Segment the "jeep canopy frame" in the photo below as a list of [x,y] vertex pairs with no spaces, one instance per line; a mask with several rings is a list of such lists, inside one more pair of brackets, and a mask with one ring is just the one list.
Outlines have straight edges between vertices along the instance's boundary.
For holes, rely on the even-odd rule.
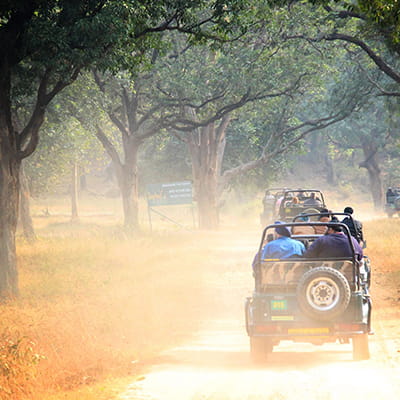
[[[301,212],[312,213],[323,211],[327,209],[324,196],[320,190],[316,189],[290,189],[284,191],[279,207],[275,216],[276,219],[279,219],[287,222],[291,221],[293,217],[297,215]],[[313,204],[307,204],[307,200],[311,199],[311,195],[314,195],[317,201]],[[291,202],[295,196],[299,201],[299,203],[295,204]]]

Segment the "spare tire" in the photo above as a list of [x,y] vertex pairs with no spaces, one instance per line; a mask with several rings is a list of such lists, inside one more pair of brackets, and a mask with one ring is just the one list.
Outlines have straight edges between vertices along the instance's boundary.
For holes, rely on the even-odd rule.
[[351,292],[349,284],[344,275],[339,271],[330,267],[321,266],[310,270],[305,273],[299,281],[296,294],[299,306],[303,313],[309,317],[316,320],[323,321],[331,320],[342,314],[348,306],[351,298]]

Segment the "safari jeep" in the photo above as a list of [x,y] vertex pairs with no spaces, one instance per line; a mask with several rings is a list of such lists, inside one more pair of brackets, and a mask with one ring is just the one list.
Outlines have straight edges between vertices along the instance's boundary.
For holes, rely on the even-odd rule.
[[[258,253],[253,264],[253,273],[255,280],[255,287],[252,297],[247,298],[245,304],[245,313],[246,329],[250,339],[250,353],[254,361],[266,360],[274,347],[284,340],[311,343],[317,345],[329,342],[352,343],[354,361],[369,359],[368,335],[371,330],[371,302],[368,290],[370,278],[369,258],[365,257],[361,262],[356,259],[349,231],[346,225],[339,223],[345,234],[353,251],[353,256],[348,258],[320,259],[293,258],[281,259],[261,259],[261,251],[267,237],[271,236],[276,225],[268,225],[263,231]],[[292,222],[279,225],[289,227],[298,226],[333,225],[338,223],[302,222]],[[307,248],[319,235],[292,235],[292,238],[302,241]]]
[[[295,190],[289,189],[284,191],[282,197],[279,201],[278,207],[276,207],[277,211],[274,217],[277,220],[289,222],[296,216],[301,213],[317,213],[327,209],[327,207],[323,194],[320,190],[312,189],[299,189]],[[311,196],[315,196],[315,201],[310,203]],[[296,198],[298,202],[296,204],[292,201]]]
[[386,198],[386,202],[384,208],[386,213],[388,217],[393,217],[397,212],[400,216],[400,187],[397,187],[392,189],[392,195],[389,196],[387,193]]
[[287,188],[280,188],[274,187],[276,188],[270,188],[266,189],[262,202],[263,208],[262,212],[260,215],[260,222],[262,227],[264,227],[273,221],[277,214],[279,209],[279,205],[278,201],[283,198],[286,191],[291,190]]

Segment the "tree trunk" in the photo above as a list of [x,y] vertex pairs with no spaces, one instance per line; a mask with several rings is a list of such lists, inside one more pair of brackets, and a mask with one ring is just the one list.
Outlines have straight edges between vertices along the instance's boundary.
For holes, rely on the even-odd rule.
[[78,165],[75,161],[72,169],[71,184],[71,220],[73,221],[77,221],[79,220],[78,207],[78,187],[79,183],[78,174]]
[[326,144],[324,143],[322,134],[319,132],[315,132],[311,137],[310,144],[310,148],[314,150],[309,152],[308,151],[307,156],[306,156],[308,160],[312,162],[316,165],[320,165],[324,162],[326,151]]
[[116,175],[121,193],[124,216],[124,227],[126,231],[131,233],[139,229],[139,210],[138,187],[137,159],[137,155],[139,148],[139,146],[131,144],[129,154],[126,154],[125,164],[116,166]]
[[[22,129],[16,129],[12,117],[13,110],[11,90],[12,84],[12,71],[21,60],[20,56],[22,55],[21,38],[26,32],[26,25],[17,23],[18,18],[10,25],[6,22],[1,36],[2,42],[7,44],[7,48],[3,48],[0,60],[0,228],[0,298],[14,297],[18,295],[18,276],[15,237],[17,227],[20,198],[20,175],[21,161],[32,154],[38,145],[39,137],[39,130],[43,123],[47,105],[62,89],[72,81],[76,79],[79,69],[76,69],[73,75],[64,81],[53,82],[53,86],[49,90],[49,83],[52,79],[52,68],[48,68],[38,77],[40,81],[37,90],[35,103],[26,126]],[[20,18],[23,13],[17,13]],[[26,16],[30,17],[29,12]]]
[[104,148],[111,158],[117,179],[118,186],[121,193],[124,216],[124,226],[126,230],[131,233],[139,229],[139,211],[138,188],[138,168],[137,164],[139,147],[142,143],[142,139],[138,139],[133,132],[129,131],[122,135],[123,140],[124,162],[121,161],[118,153],[101,128],[97,127],[96,135],[101,142]]
[[24,236],[28,241],[32,242],[36,240],[36,236],[34,231],[33,224],[30,212],[30,191],[22,163],[20,173],[21,190],[20,197],[20,212],[19,214]]
[[333,161],[327,153],[325,156],[325,164],[327,168],[327,183],[331,184],[336,185],[338,181],[334,163],[333,162]]
[[[19,176],[20,162],[12,158],[9,153],[5,153],[2,146],[0,161],[0,260],[0,298],[15,298],[18,294],[18,276],[16,252],[15,237],[18,219],[19,199]],[[2,131],[1,136],[3,137]]]
[[220,221],[219,216],[219,211],[217,193],[217,176],[211,168],[207,171],[200,169],[194,176],[196,197],[197,201],[199,218],[199,229],[217,229]]
[[381,176],[381,172],[378,161],[377,156],[378,147],[372,143],[367,143],[363,142],[362,146],[365,158],[365,160],[361,163],[359,167],[366,168],[368,173],[370,184],[370,188],[372,196],[375,209],[380,210],[383,206],[383,188]]
[[0,298],[12,298],[18,296],[18,276],[15,237],[18,219],[19,197],[19,177],[21,161],[16,156],[17,152],[16,150],[15,133],[13,129],[11,118],[11,106],[10,102],[11,82],[9,66],[7,60],[0,64]]
[[219,216],[219,206],[220,192],[219,188],[221,168],[225,146],[225,132],[230,120],[229,116],[225,116],[217,127],[212,123],[205,127],[198,129],[191,134],[187,140],[192,161],[192,172],[194,183],[195,196],[197,201],[200,229],[217,229],[220,221]]

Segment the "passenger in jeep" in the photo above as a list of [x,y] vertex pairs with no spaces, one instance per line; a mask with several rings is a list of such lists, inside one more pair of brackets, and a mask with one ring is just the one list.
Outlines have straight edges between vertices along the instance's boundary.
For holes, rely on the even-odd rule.
[[304,205],[309,206],[321,206],[321,201],[318,197],[317,199],[315,192],[312,192],[310,196],[307,200],[304,201]]
[[[318,218],[318,222],[330,222],[331,220],[331,216],[327,214],[325,214],[325,210]],[[314,226],[314,229],[316,234],[320,234],[322,235],[326,233],[327,229],[327,227],[323,225],[321,226]],[[329,212],[327,209],[326,212]]]
[[[293,226],[292,229],[292,234],[297,235],[311,235],[315,234],[315,231],[313,226],[305,225],[303,226]],[[300,217],[297,219],[301,222],[309,222],[310,218],[304,213],[299,213]]]
[[[275,229],[276,239],[268,243],[263,247],[261,255],[261,259],[283,259],[296,256],[300,256],[304,253],[305,249],[304,244],[297,240],[292,239],[290,231],[286,227],[282,226],[277,226]],[[279,221],[274,223],[277,224],[281,222]]]
[[[306,251],[303,255],[303,258],[345,258],[352,257],[352,251],[349,243],[348,236],[343,233],[340,226],[333,225],[328,227],[327,231],[324,236],[319,237]],[[356,239],[351,236],[356,256],[359,261],[363,259],[363,251]]]
[[[363,242],[364,242],[363,231],[363,227],[361,222],[353,218],[347,217],[345,217],[341,222],[347,225],[352,236],[355,237],[359,244],[362,246]],[[352,207],[347,207],[344,209],[344,213],[350,214],[352,217],[352,215],[354,211]]]
[[386,202],[388,203],[392,203],[396,197],[397,195],[397,191],[395,191],[390,187],[389,187],[386,193]]

